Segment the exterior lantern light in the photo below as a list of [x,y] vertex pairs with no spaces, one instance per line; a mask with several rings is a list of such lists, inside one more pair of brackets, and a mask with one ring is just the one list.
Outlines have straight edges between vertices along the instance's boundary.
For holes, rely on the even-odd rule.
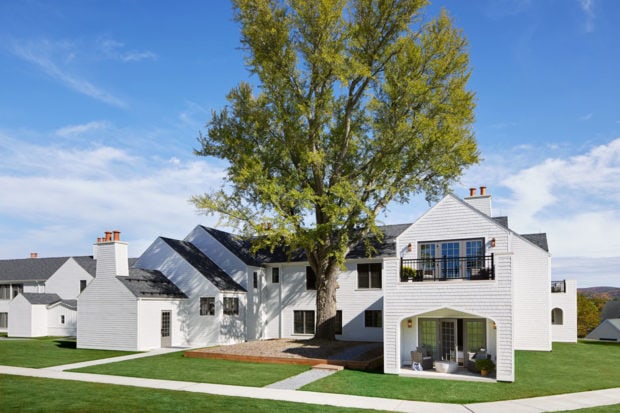
[[412,321],[413,320],[409,319],[407,321],[407,326],[408,328],[412,328]]
[[491,247],[494,248],[496,245],[496,239],[494,238],[492,238],[490,242]]

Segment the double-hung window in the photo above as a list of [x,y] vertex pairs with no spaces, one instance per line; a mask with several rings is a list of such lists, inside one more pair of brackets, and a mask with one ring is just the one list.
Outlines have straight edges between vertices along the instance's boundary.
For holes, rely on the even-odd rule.
[[357,265],[358,283],[358,289],[382,289],[382,263],[366,263]]
[[203,316],[211,316],[215,315],[215,297],[201,297],[200,300],[200,315]]
[[226,315],[238,315],[239,313],[239,301],[238,297],[224,297],[223,300],[223,313]]
[[311,310],[306,311],[302,310],[295,310],[294,313],[294,334],[314,334],[315,330],[315,312]]

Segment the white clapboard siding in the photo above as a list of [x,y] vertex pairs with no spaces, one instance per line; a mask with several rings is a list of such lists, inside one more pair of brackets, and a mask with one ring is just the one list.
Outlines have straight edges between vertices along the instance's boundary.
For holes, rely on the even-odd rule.
[[576,280],[565,280],[565,292],[551,293],[551,309],[558,308],[562,310],[562,324],[552,324],[552,338],[554,342],[577,342],[577,285]]
[[71,257],[46,281],[45,288],[45,292],[58,294],[63,299],[76,299],[80,292],[80,280],[86,280],[87,284],[91,282],[93,277]]

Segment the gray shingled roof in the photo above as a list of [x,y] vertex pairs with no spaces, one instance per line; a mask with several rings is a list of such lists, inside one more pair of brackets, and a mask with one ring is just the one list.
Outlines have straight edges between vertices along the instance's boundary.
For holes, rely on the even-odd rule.
[[606,303],[602,310],[601,315],[601,321],[604,321],[606,319],[620,319],[620,300],[611,300]]
[[197,248],[189,242],[160,237],[165,242],[193,267],[197,270],[217,288],[223,291],[246,291],[243,287],[236,282],[223,270]]
[[96,273],[96,262],[93,258],[92,256],[80,256],[72,258],[86,271],[92,276],[95,277]]
[[546,251],[549,252],[546,233],[539,233],[535,234],[521,234],[521,236]]
[[0,281],[4,282],[17,281],[15,282],[34,281],[45,281],[51,277],[70,257],[54,257],[52,258],[36,258],[18,259],[0,260]]
[[136,268],[129,268],[129,276],[117,276],[116,278],[122,282],[128,289],[133,294],[137,297],[157,297],[180,298],[187,298],[187,296],[173,283],[159,271],[155,270],[148,270]]
[[491,217],[492,219],[500,225],[508,229],[509,228],[508,223],[508,217],[506,216],[499,216],[497,217]]
[[57,294],[53,293],[22,293],[23,297],[30,303],[34,305],[49,305],[61,301],[61,298]]
[[[291,262],[308,261],[305,252],[301,250],[291,251],[286,247],[281,247],[275,248],[273,252],[266,250],[261,250],[254,254],[251,251],[251,239],[245,239],[233,234],[207,227],[201,226],[205,230],[246,264],[249,265],[260,266],[266,263]],[[378,242],[374,237],[371,241],[371,245],[376,249],[374,256],[391,256],[396,254],[395,247],[395,240],[402,232],[408,228],[411,224],[400,224],[396,225],[388,225],[379,227],[384,236],[382,242]],[[366,248],[362,241],[352,247],[347,257],[350,259],[367,257]]]

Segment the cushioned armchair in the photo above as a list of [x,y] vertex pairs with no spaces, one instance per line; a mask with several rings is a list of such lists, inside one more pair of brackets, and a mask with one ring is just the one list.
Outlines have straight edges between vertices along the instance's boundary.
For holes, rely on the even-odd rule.
[[411,351],[412,362],[416,362],[421,364],[424,370],[429,370],[433,368],[433,361],[432,352],[428,351],[425,347],[418,347],[415,351]]
[[491,357],[484,349],[480,349],[478,352],[474,353],[468,353],[468,358],[466,364],[466,368],[470,371],[475,373],[479,373],[480,371],[476,366],[476,360],[483,359],[490,359]]

